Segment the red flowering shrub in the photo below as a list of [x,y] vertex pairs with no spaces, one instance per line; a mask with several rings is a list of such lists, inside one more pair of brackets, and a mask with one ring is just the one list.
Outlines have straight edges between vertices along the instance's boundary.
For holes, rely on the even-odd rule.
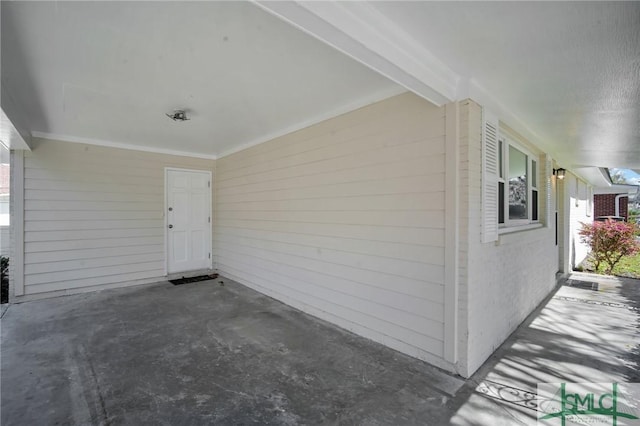
[[601,264],[605,267],[605,272],[610,275],[613,269],[622,257],[634,255],[640,251],[640,245],[636,239],[638,229],[635,224],[624,222],[618,222],[611,220],[607,220],[604,222],[594,222],[590,224],[581,223],[582,227],[579,233],[582,242],[590,246],[591,250],[590,254],[596,271],[598,270]]

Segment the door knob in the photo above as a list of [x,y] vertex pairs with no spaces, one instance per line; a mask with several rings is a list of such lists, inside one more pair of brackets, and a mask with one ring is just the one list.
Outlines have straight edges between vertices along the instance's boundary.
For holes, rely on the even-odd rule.
[[174,225],[170,224],[168,226],[169,229],[173,228],[173,226]]

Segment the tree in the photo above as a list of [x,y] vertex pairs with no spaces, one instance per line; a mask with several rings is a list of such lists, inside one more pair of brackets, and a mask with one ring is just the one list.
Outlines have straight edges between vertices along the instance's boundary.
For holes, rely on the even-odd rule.
[[640,245],[636,239],[636,234],[639,230],[635,224],[610,220],[603,222],[595,222],[591,224],[581,223],[582,227],[579,233],[582,242],[588,245],[592,249],[590,254],[593,261],[595,269],[597,272],[601,264],[605,267],[605,273],[610,275],[618,262],[625,256],[630,256],[640,252]]
[[627,180],[624,175],[624,170],[622,169],[610,169],[609,171],[609,175],[613,184],[627,184]]

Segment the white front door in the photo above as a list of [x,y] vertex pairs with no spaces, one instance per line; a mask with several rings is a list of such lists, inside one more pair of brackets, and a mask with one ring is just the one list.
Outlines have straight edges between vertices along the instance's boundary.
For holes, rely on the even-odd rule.
[[202,269],[211,268],[211,241],[212,237],[211,226],[211,172],[166,169],[167,203],[166,207],[167,243],[167,272],[171,273]]

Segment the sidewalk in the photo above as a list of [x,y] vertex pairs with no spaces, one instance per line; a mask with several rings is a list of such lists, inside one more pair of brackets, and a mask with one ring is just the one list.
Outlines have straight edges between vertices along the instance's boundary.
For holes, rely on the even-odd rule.
[[552,297],[521,326],[465,385],[448,405],[451,411],[451,423],[463,425],[493,425],[536,424],[536,387],[539,382],[594,382],[599,383],[622,382],[639,382],[640,344],[640,280],[604,277],[590,274],[577,273],[562,281],[562,285]]

